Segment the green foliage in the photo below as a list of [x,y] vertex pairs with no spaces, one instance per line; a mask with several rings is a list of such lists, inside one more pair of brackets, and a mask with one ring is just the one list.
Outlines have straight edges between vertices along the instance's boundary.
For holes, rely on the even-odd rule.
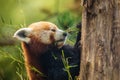
[[71,27],[74,23],[74,19],[72,15],[71,16],[70,12],[66,12],[59,14],[57,20],[58,20],[58,24],[59,24],[61,28],[65,30]]
[[31,66],[27,65],[31,68],[30,69],[36,72],[41,76],[44,77],[48,77],[46,75],[41,72],[33,66]]
[[17,74],[19,79],[22,80],[27,80],[29,79],[24,77],[24,73],[22,69],[23,69],[23,65],[22,67],[21,63],[17,62],[18,64],[18,66],[16,68],[16,74]]
[[60,28],[66,31],[69,35],[68,36],[67,43],[73,45],[74,45],[76,39],[76,35],[78,31],[78,28],[77,30],[76,26],[78,22],[78,19],[77,21],[75,15],[74,17],[75,13],[74,15],[73,13],[69,11],[64,11],[66,12],[60,13],[57,17],[57,23],[59,27]]
[[68,80],[73,80],[73,79],[70,73],[70,68],[77,67],[79,65],[75,65],[71,66],[69,65],[69,61],[68,60],[72,57],[69,57],[65,58],[64,51],[62,51],[62,61],[64,65],[64,71],[66,71],[68,75]]
[[[22,51],[19,47],[16,47],[20,53],[19,53],[19,57],[17,56],[12,55],[10,53],[3,50],[2,49],[0,50],[1,57],[7,58],[8,59],[12,60],[10,61],[10,64],[14,64],[15,63],[16,66],[15,67],[16,69],[15,71],[16,73],[13,74],[16,74],[16,76],[18,76],[18,77],[16,77],[17,79],[14,80],[28,80],[28,78],[26,74],[26,72],[23,71],[27,71],[25,70],[25,63],[24,63],[24,58],[22,54],[23,52]],[[40,75],[44,77],[48,77],[45,75],[43,73],[37,70],[34,66],[27,65],[28,67],[30,67],[31,70],[35,71],[35,72],[39,73]],[[3,78],[2,75],[0,75],[0,80],[2,79],[6,79],[6,78],[4,78],[4,75],[3,75]],[[8,80],[13,80],[12,78]],[[0,73],[1,74],[1,73]]]
[[[0,47],[0,61],[3,61],[1,62],[0,63],[1,63],[0,70],[1,70],[2,68],[3,72],[0,72],[0,74],[3,74],[1,75],[0,76],[0,80],[27,80],[26,77],[25,69],[24,64],[23,55],[21,53],[21,49],[17,46],[12,46],[14,47],[8,46],[6,47]],[[17,50],[17,54],[13,52],[16,52]],[[19,73],[19,76],[16,75]],[[17,49],[14,49],[15,48]]]

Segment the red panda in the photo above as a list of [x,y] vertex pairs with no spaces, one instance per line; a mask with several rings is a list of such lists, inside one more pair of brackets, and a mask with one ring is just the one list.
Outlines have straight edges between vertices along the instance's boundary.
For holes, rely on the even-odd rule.
[[[28,28],[22,28],[18,30],[14,33],[14,37],[21,41],[23,43],[21,43],[22,45],[23,53],[25,60],[25,64],[27,72],[29,79],[30,80],[46,80],[46,76],[41,74],[42,73],[46,73],[43,66],[42,65],[42,61],[40,61],[41,54],[42,56],[47,50],[48,52],[49,46],[50,48],[52,44],[55,44],[57,48],[61,48],[64,44],[67,36],[67,33],[59,29],[55,24],[48,22],[40,21],[42,22],[37,22],[30,25],[29,26]],[[45,64],[47,64],[46,62]]]

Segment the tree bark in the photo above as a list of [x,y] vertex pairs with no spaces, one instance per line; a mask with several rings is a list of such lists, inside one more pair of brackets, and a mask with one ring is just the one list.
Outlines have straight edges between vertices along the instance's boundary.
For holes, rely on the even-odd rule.
[[82,0],[81,2],[83,7],[82,20],[82,38],[81,42],[82,46],[81,63],[80,68],[79,80],[120,80],[120,0]]

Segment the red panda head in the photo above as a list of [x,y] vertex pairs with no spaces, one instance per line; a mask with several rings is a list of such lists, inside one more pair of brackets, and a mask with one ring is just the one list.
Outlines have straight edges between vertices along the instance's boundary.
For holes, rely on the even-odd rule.
[[37,22],[32,24],[27,28],[22,28],[15,32],[14,37],[21,41],[26,43],[28,44],[32,42],[35,42],[37,44],[41,43],[46,45],[50,45],[51,44],[56,43],[57,47],[62,47],[64,45],[67,34],[67,33],[61,30],[54,24],[49,22],[45,22],[41,21],[42,22]]

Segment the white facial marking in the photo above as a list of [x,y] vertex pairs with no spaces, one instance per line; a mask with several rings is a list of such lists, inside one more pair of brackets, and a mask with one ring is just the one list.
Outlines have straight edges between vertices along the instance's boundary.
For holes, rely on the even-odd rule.
[[40,38],[41,42],[45,43],[46,44],[50,44],[51,43],[50,38],[50,31],[42,31],[40,34]]
[[55,40],[57,43],[58,48],[61,48],[64,44],[66,40],[67,37],[62,34],[65,33],[63,30],[57,29],[55,35]]
[[57,29],[55,35],[55,40],[57,41],[58,40],[65,39],[65,36],[63,36],[64,31],[63,31],[59,29]]

